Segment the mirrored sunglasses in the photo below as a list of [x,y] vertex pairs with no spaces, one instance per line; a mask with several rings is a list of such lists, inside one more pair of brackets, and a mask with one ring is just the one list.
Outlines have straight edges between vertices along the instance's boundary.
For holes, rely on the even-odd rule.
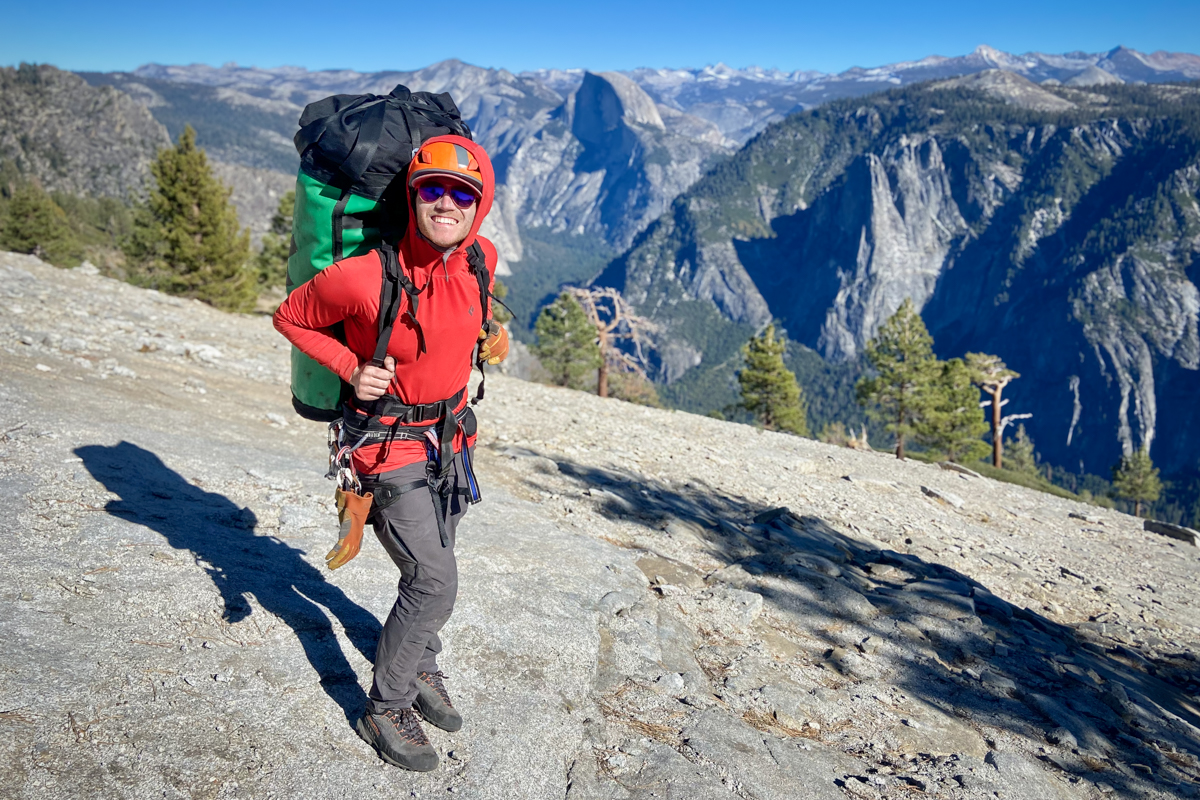
[[465,210],[477,201],[477,196],[472,192],[456,187],[450,187],[437,183],[423,183],[417,189],[418,196],[425,202],[430,203],[436,202],[448,192],[451,200],[458,207]]

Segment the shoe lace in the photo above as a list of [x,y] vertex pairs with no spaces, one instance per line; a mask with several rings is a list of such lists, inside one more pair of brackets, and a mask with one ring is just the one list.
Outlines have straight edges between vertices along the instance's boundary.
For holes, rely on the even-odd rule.
[[427,684],[439,697],[448,707],[453,707],[451,700],[445,687],[443,681],[447,676],[440,671],[433,673],[423,672],[419,673],[418,678]]
[[386,709],[382,715],[393,725],[400,737],[413,744],[421,746],[429,743],[415,711],[409,707],[401,709]]

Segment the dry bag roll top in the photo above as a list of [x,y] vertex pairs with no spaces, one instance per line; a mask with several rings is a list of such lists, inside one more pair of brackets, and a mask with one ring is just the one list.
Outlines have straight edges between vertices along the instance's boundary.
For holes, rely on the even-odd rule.
[[[394,242],[403,234],[409,215],[404,175],[416,149],[428,138],[449,134],[472,137],[449,93],[411,92],[400,84],[388,95],[336,95],[306,106],[293,141],[302,159],[297,179],[291,253],[288,260],[287,285],[288,293],[334,262],[374,250],[384,239]],[[340,406],[349,396],[350,387],[338,377],[293,347],[291,355],[291,381],[294,409],[305,418],[328,422],[340,416]]]

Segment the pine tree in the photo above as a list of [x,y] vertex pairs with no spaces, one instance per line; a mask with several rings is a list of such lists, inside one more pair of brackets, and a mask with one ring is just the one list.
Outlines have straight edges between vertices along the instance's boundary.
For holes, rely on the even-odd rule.
[[285,285],[292,230],[292,221],[295,203],[295,191],[289,191],[281,199],[271,222],[271,228],[263,237],[262,248],[256,258],[257,270],[257,282],[260,288],[279,287]]
[[586,376],[600,367],[601,355],[596,339],[596,331],[578,301],[566,292],[541,311],[535,323],[536,345],[532,348],[554,383],[576,389],[583,388]]
[[1041,472],[1038,466],[1038,459],[1033,442],[1026,430],[1024,424],[1019,424],[1015,438],[1007,440],[1005,444],[1005,458],[1003,468],[1034,477],[1041,477]]
[[63,267],[72,267],[80,265],[83,255],[83,249],[63,209],[38,184],[26,183],[14,187],[11,198],[6,204],[6,213],[0,231],[0,248],[35,255],[56,266]]
[[794,374],[786,368],[783,359],[786,344],[782,337],[776,338],[774,325],[770,323],[761,334],[752,338],[742,349],[745,366],[738,374],[743,407],[750,411],[766,429],[782,431],[805,437],[809,436],[806,402]]
[[886,428],[896,436],[896,456],[903,459],[905,438],[914,434],[916,423],[924,412],[928,399],[928,388],[935,375],[938,363],[932,352],[932,339],[910,299],[906,299],[894,315],[880,327],[875,337],[866,344],[865,354],[876,375],[860,379],[856,387],[859,404],[871,405],[870,414],[886,423]]
[[1159,470],[1154,467],[1147,448],[1144,447],[1123,457],[1120,463],[1113,468],[1113,486],[1116,496],[1135,501],[1135,516],[1141,516],[1142,503],[1158,501],[1163,486],[1159,478]]
[[988,428],[979,405],[979,391],[972,382],[973,374],[962,359],[955,358],[945,362],[939,362],[929,385],[924,412],[915,422],[915,430],[919,441],[954,462],[974,461],[984,456],[988,449],[981,438]]
[[256,295],[255,276],[248,266],[250,258],[249,232],[239,228],[236,210],[229,201],[231,190],[213,176],[204,151],[195,146],[195,131],[188,125],[174,147],[162,150],[150,168],[156,183],[147,201],[135,214],[135,230],[126,247],[127,254],[134,263],[131,277],[134,281],[170,293],[193,297],[227,311],[250,311],[253,307]]
[[967,365],[974,374],[973,380],[990,397],[992,441],[993,445],[993,466],[1000,469],[1003,465],[1003,429],[1007,422],[1002,415],[1002,393],[1007,384],[1021,376],[1017,373],[1010,370],[998,356],[980,353],[967,353]]

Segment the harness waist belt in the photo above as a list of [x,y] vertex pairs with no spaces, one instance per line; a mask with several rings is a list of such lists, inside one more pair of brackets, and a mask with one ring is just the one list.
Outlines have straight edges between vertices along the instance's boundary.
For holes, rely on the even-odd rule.
[[374,401],[366,402],[355,401],[359,410],[374,417],[394,417],[403,424],[409,424],[425,422],[434,422],[441,419],[444,407],[456,408],[465,397],[466,387],[447,400],[424,404],[412,405],[405,404],[393,395],[385,395]]
[[[372,416],[365,416],[348,403],[343,407],[343,428],[349,441],[368,443],[397,440],[426,441],[425,433],[444,420],[451,424],[443,426],[443,438],[452,437],[469,413],[470,406],[465,403],[460,411],[453,410],[465,397],[465,388],[447,400],[429,404],[407,405],[387,396],[368,405],[362,410],[370,412]],[[386,425],[380,420],[380,416],[395,417],[396,421]]]

